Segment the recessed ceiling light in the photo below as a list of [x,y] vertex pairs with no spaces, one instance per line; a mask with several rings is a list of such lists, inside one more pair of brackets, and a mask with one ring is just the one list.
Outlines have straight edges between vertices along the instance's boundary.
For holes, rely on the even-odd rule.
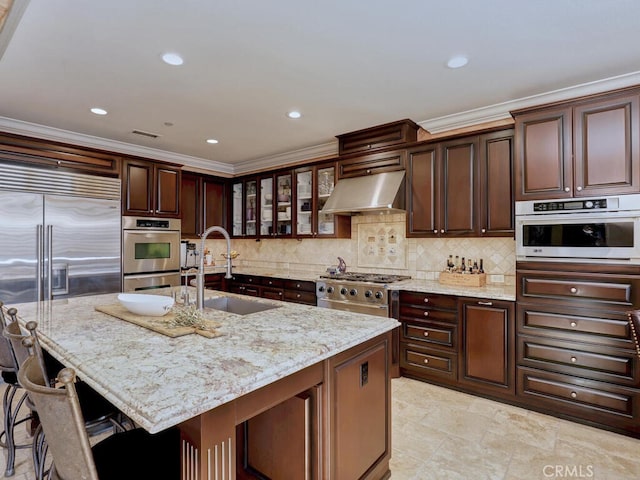
[[164,62],[170,65],[178,66],[183,64],[184,62],[183,58],[179,55],[175,53],[166,53],[162,55],[162,58]]
[[453,69],[458,68],[465,66],[468,62],[468,58],[464,56],[455,56],[450,59],[447,63],[448,67]]
[[287,116],[292,119],[297,119],[301,117],[301,113],[297,111],[291,111],[287,113]]
[[215,144],[219,143],[219,141],[215,139],[207,139],[206,142],[210,144]]
[[105,109],[95,107],[90,109],[91,112],[97,115],[107,115],[108,112]]

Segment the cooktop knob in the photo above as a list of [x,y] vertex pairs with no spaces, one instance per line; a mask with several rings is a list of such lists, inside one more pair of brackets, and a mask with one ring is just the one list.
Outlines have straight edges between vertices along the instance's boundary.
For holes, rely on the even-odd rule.
[[334,291],[334,287],[330,286],[328,287],[327,288],[327,293],[333,293]]
[[351,296],[355,296],[357,295],[357,291],[354,287],[354,289],[351,289],[349,293],[350,293]]
[[584,205],[586,209],[587,208],[590,209],[594,207],[594,203],[591,201],[586,201]]
[[381,291],[377,291],[375,294],[376,299],[380,299],[383,298],[383,293]]
[[340,290],[340,294],[345,295],[346,295],[348,291],[347,292],[347,288],[343,287]]
[[371,298],[373,294],[374,293],[370,290],[366,290],[364,294],[366,298]]
[[319,286],[318,289],[319,292],[323,292],[325,291],[325,287],[323,286]]

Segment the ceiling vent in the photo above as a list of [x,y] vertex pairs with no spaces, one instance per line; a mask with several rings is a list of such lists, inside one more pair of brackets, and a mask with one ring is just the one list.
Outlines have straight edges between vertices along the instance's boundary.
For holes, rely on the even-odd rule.
[[147,132],[139,130],[133,130],[131,133],[138,135],[143,136],[154,139],[159,137],[161,135],[155,133]]

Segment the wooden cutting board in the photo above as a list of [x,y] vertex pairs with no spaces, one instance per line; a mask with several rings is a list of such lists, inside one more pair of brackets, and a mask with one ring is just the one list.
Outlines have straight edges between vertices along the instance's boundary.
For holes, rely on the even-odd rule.
[[[194,327],[173,327],[168,324],[175,316],[172,311],[163,316],[145,316],[132,313],[120,304],[111,304],[109,305],[103,305],[95,306],[95,310],[148,329],[161,334],[171,337],[178,337],[194,333],[209,338],[214,338],[224,335],[214,330],[199,330]],[[210,328],[214,329],[220,326],[220,323],[210,320],[205,320]]]

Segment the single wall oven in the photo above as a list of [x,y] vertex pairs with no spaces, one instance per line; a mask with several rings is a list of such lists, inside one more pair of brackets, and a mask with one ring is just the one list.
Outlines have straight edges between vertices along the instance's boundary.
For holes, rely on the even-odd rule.
[[123,231],[122,235],[123,253],[123,291],[131,291],[180,285],[180,251],[181,221],[177,219],[164,219],[140,217],[123,217]]
[[619,196],[516,202],[516,257],[517,261],[535,260],[568,262],[584,262],[640,264],[640,195],[623,195]]

